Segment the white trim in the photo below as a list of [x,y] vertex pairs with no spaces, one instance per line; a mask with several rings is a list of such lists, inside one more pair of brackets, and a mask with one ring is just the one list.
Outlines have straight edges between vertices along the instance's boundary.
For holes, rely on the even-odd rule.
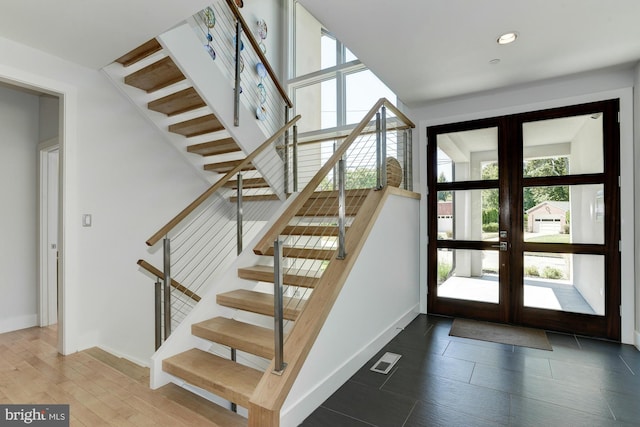
[[78,259],[77,231],[71,227],[68,219],[69,213],[78,212],[77,190],[74,185],[77,181],[76,161],[77,139],[77,89],[69,84],[8,66],[0,64],[0,81],[13,85],[57,96],[60,100],[59,119],[60,171],[60,205],[59,232],[60,240],[58,244],[60,261],[59,266],[60,285],[58,298],[59,304],[58,335],[58,351],[62,354],[70,354],[77,351],[77,334],[74,326],[77,322],[77,268],[71,268],[71,263]]
[[50,317],[49,290],[49,272],[47,267],[49,254],[49,212],[48,208],[49,186],[49,180],[50,172],[48,166],[49,155],[55,151],[59,151],[59,141],[57,137],[38,144],[38,167],[37,171],[38,175],[38,210],[39,214],[38,245],[38,299],[39,317],[38,324],[42,327],[57,323],[57,321],[52,322]]

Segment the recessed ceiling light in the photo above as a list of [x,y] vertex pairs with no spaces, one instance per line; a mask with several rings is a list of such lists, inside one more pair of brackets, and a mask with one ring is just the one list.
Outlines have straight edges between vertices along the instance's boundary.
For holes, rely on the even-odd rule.
[[502,45],[511,43],[515,41],[519,35],[515,32],[509,32],[501,35],[497,38],[497,43]]

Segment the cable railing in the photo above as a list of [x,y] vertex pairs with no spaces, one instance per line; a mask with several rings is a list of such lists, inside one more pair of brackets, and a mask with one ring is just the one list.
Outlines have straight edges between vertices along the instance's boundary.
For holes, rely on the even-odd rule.
[[[233,0],[214,0],[209,6],[194,16],[192,23],[194,30],[214,61],[219,65],[223,72],[234,85],[229,92],[233,94],[235,107],[234,123],[237,127],[240,121],[239,106],[241,101],[250,111],[255,112],[255,118],[267,136],[272,134],[289,119],[289,110],[293,105],[262,50],[266,49],[267,23],[259,22],[249,25],[241,15]],[[256,33],[262,42],[257,42]]]
[[[142,260],[137,263],[156,278],[156,349],[170,335],[172,330],[184,319],[199,299],[199,295],[217,274],[230,264],[243,249],[243,242],[250,240],[261,230],[268,219],[269,206],[259,203],[247,203],[257,190],[263,192],[257,196],[281,200],[285,189],[269,187],[246,190],[243,185],[245,181],[251,183],[264,180],[261,175],[283,175],[284,166],[276,147],[283,145],[286,132],[301,118],[297,116],[276,132],[243,160],[229,168],[228,172],[147,240],[147,246],[154,246],[162,240],[163,248],[163,265],[160,269]],[[260,158],[261,172],[251,170],[253,163]]]
[[368,215],[360,211],[372,193],[389,185],[411,190],[412,175],[411,164],[411,130],[414,126],[410,120],[385,99],[381,99],[348,136],[332,140],[321,139],[316,141],[298,142],[287,157],[295,158],[298,169],[290,168],[287,173],[296,175],[296,181],[305,187],[282,215],[254,248],[254,252],[261,255],[273,256],[274,278],[275,371],[280,373],[285,369],[287,355],[282,353],[284,332],[296,326],[288,324],[299,316],[330,263],[348,257],[350,249],[345,243],[350,228],[358,214]]

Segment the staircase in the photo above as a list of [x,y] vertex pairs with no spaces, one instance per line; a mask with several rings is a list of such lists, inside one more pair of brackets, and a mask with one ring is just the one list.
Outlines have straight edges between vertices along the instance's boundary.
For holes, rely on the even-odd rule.
[[[232,169],[243,160],[244,154],[238,144],[193,86],[192,82],[182,72],[156,39],[152,39],[135,49],[119,58],[114,62],[121,65],[121,69],[111,71],[117,83],[122,82],[125,86],[145,92],[144,103],[149,115],[155,118],[157,113],[163,115],[164,119],[155,119],[160,126],[179,147],[184,147],[183,154],[199,169],[209,175],[206,180],[213,182]],[[243,182],[244,201],[267,196],[270,200],[276,199],[267,182],[257,171],[253,163],[242,168],[243,172],[248,172],[247,177]],[[230,181],[226,186],[233,189],[237,189],[237,181]],[[191,155],[200,156],[198,160]],[[123,76],[120,81],[119,75]]]
[[[337,223],[337,201],[338,195],[336,191],[315,192],[285,228],[288,237],[283,249],[285,257],[289,258],[291,268],[285,269],[283,280],[287,294],[296,295],[303,294],[303,298],[294,296],[284,297],[284,319],[294,322],[299,317],[313,289],[320,280],[328,262],[336,255],[338,227],[334,225],[320,225],[320,218],[322,224]],[[198,387],[245,408],[249,408],[251,399],[264,371],[235,362],[206,351],[193,348],[163,360],[162,365],[164,371],[190,384]],[[273,329],[222,316],[218,316],[191,325],[191,333],[198,338],[265,359],[265,366],[274,356],[274,346]],[[216,301],[218,305],[255,315],[274,316],[274,294],[243,288],[217,294]],[[274,283],[274,267],[268,265],[274,252],[272,246],[256,265],[242,267],[237,270],[238,277],[256,284],[260,282]],[[367,193],[373,190],[353,190],[348,192],[347,207],[350,223],[358,212]],[[312,270],[295,267],[302,264],[314,265],[323,265],[322,270]],[[235,313],[234,317],[243,318],[242,314]],[[322,248],[316,247],[322,239]]]
[[[197,306],[154,356],[151,383],[154,388],[170,381],[203,395],[217,405],[215,422],[222,426],[275,426],[280,424],[280,409],[329,313],[387,195],[386,191],[367,189],[346,190],[344,208],[346,229],[355,229],[346,236],[354,256],[337,262],[339,204],[337,191],[313,191],[320,186],[320,181],[337,163],[331,164],[327,163],[305,189],[281,203],[282,218],[273,217],[256,240],[261,242],[239,254],[230,273],[216,279],[213,294],[197,295]],[[283,198],[272,191],[267,178],[261,175],[254,164],[253,151],[245,157],[242,138],[234,139],[233,130],[224,128],[223,122],[205,100],[211,101],[211,93],[201,97],[196,87],[157,40],[153,39],[118,59],[115,81],[121,76],[121,89],[130,96],[145,99],[137,102],[151,120],[164,130],[177,147],[213,183],[238,168],[249,175],[242,178],[242,200],[260,203]],[[274,279],[273,246],[261,244],[265,236],[283,236],[283,268],[285,336],[295,345],[302,346],[286,354],[291,367],[278,376],[272,374],[274,354],[274,297],[272,292]],[[222,184],[225,189],[237,189],[240,182],[230,179]],[[372,121],[369,115],[358,130],[370,136],[374,132],[363,129]],[[334,154],[331,159],[343,157],[349,144],[344,143],[344,152]],[[369,341],[381,336],[377,331],[370,337],[362,336]],[[235,413],[236,406],[240,407],[241,416]],[[228,202],[235,202],[237,197],[229,197]],[[159,269],[154,275],[162,279]]]

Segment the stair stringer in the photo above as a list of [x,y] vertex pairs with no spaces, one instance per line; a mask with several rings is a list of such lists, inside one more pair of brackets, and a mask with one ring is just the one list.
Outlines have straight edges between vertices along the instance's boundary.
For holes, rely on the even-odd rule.
[[[172,381],[180,386],[184,386],[184,382],[164,372],[162,368],[162,361],[165,359],[192,348],[197,348],[204,351],[211,349],[212,343],[191,335],[191,325],[216,316],[235,318],[236,310],[220,306],[216,302],[216,294],[237,289],[251,289],[256,286],[256,282],[240,279],[237,274],[238,268],[256,264],[262,257],[253,253],[253,248],[279,218],[299,193],[294,193],[279,207],[250,243],[246,244],[242,253],[231,263],[227,269],[216,276],[201,298],[200,302],[196,305],[151,358],[150,371],[150,388],[156,389]],[[192,391],[192,388],[185,387]]]
[[[419,195],[402,190],[386,188],[387,195],[382,200],[383,205],[360,250],[352,253],[356,258],[336,299],[301,367],[292,384],[280,409],[280,426],[297,426],[357,371],[387,343],[419,314],[420,299],[419,280],[420,262],[419,251],[421,235],[415,228],[419,221]],[[284,361],[287,362],[287,341],[298,340],[295,329],[309,319],[302,319],[312,302],[312,296],[285,343]],[[258,386],[265,392],[279,379],[271,378]],[[258,389],[251,403],[259,404]],[[319,291],[319,287],[314,290],[314,294]]]
[[[183,73],[189,78],[193,86],[223,125],[228,133],[232,136],[245,153],[251,153],[262,144],[269,135],[265,134],[258,124],[255,114],[244,103],[240,101],[240,126],[234,126],[234,105],[233,101],[234,89],[233,82],[228,79],[218,65],[205,50],[192,28],[187,22],[160,35],[157,39]],[[284,195],[284,177],[282,173],[269,173],[275,160],[281,166],[275,169],[281,172],[285,165],[274,150],[262,152],[253,162],[256,168],[270,185],[273,192],[283,199]]]
[[[124,83],[125,76],[145,67],[167,56],[167,52],[160,51],[129,66],[125,67],[115,62],[104,67],[101,71],[122,94],[135,105],[142,116],[146,118],[166,141],[180,153],[181,160],[195,168],[200,178],[206,183],[210,185],[219,179],[222,175],[203,170],[207,158],[196,154],[188,153],[187,145],[214,139],[222,139],[230,136],[226,129],[198,137],[189,138],[167,131],[170,125],[198,117],[213,112],[208,106],[203,107],[170,117],[158,112],[150,110],[147,106],[149,102],[187,88],[191,86],[188,77],[184,80],[150,93],[144,91]],[[216,159],[225,160],[225,155],[216,156]]]

